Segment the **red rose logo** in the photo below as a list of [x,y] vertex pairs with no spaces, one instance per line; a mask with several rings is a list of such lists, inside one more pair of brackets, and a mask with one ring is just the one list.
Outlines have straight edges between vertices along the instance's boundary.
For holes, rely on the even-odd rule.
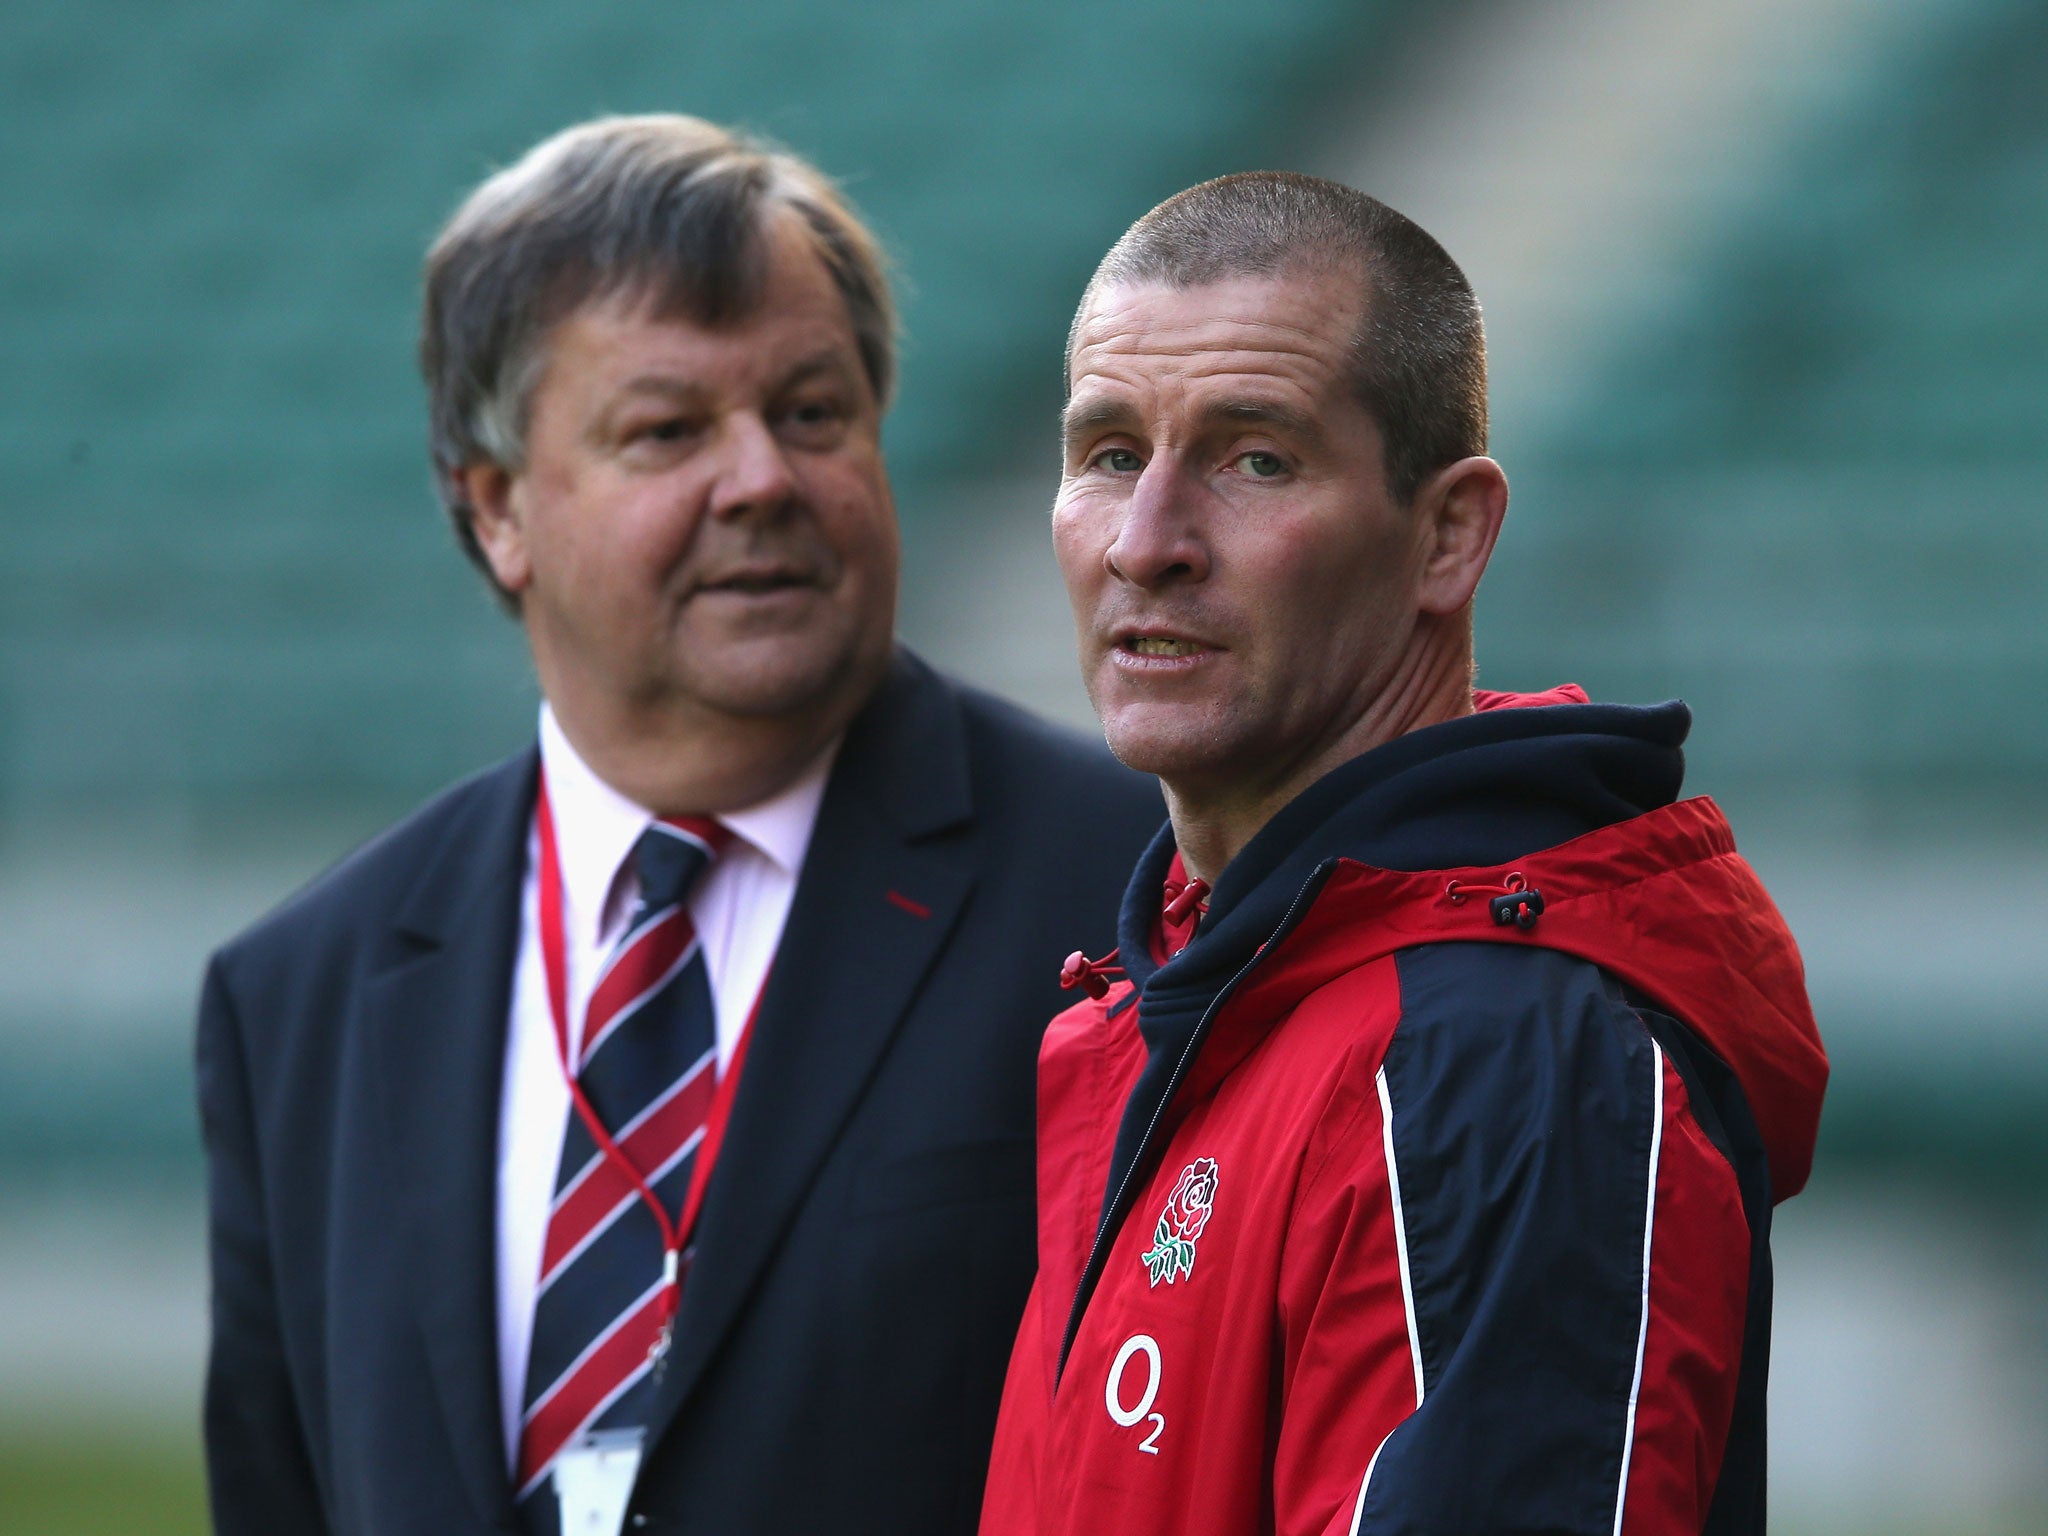
[[1199,1158],[1184,1169],[1157,1223],[1153,1248],[1140,1255],[1153,1287],[1163,1279],[1170,1284],[1192,1273],[1195,1256],[1195,1243],[1205,1227],[1212,1210],[1218,1181],[1219,1165],[1211,1158]]

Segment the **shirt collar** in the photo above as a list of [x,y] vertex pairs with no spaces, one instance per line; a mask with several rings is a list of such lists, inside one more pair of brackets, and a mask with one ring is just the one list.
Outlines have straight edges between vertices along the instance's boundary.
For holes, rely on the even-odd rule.
[[[618,873],[654,814],[601,780],[570,742],[545,700],[540,709],[539,748],[555,825],[564,887],[565,926],[594,942],[603,936]],[[773,863],[792,880],[803,863],[838,746],[837,737],[789,787],[758,804],[717,817],[747,847]]]
[[836,737],[805,772],[780,793],[750,807],[722,815],[716,819],[794,880],[804,860],[839,743]]

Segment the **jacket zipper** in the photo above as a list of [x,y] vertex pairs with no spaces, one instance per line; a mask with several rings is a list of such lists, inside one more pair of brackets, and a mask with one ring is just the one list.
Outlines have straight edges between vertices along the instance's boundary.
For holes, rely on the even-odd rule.
[[1172,1102],[1189,1066],[1203,1044],[1215,1016],[1250,972],[1287,937],[1339,861],[1330,857],[1316,867],[1296,895],[1280,924],[1214,996],[1177,1060],[1165,1092],[1155,1110],[1133,1158],[1098,1229],[1075,1294],[1061,1344],[1054,1386],[1056,1395],[1084,1311],[1105,1258],[1108,1245],[1126,1213],[1125,1204],[1166,1111]]

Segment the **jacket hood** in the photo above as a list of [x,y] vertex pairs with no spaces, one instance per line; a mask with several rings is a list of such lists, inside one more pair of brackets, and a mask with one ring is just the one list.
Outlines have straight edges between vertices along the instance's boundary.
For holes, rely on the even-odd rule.
[[[1603,967],[1691,1026],[1740,1078],[1770,1155],[1774,1197],[1784,1199],[1806,1182],[1827,1069],[1792,938],[1711,800],[1677,802],[1690,712],[1679,702],[1643,707],[1592,704],[1572,686],[1541,695],[1481,695],[1476,713],[1401,737],[1336,769],[1283,809],[1221,874],[1193,939],[1165,965],[1154,965],[1149,944],[1174,846],[1169,826],[1145,853],[1125,897],[1118,934],[1132,992],[1149,1057],[1119,1130],[1115,1168],[1133,1163],[1191,1042],[1200,1048],[1174,1097],[1207,1093],[1300,998],[1340,973],[1407,946],[1447,941],[1522,943],[1569,952]],[[1495,901],[1520,889],[1541,893],[1537,901]]]
[[[1574,684],[1540,695],[1482,693],[1475,713],[1404,735],[1333,770],[1281,810],[1219,876],[1194,939],[1159,972],[1161,988],[1214,990],[1264,943],[1309,875],[1326,859],[1338,856],[1389,870],[1449,869],[1502,862],[1673,802],[1681,783],[1690,712],[1678,701],[1647,707],[1591,704]],[[1147,989],[1154,969],[1148,940],[1175,847],[1170,825],[1149,846],[1124,897],[1119,922],[1120,955],[1135,986]]]

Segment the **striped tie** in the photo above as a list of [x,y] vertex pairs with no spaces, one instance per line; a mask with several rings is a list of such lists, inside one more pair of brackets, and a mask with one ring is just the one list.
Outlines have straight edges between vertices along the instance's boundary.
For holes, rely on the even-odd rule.
[[[663,1246],[658,1224],[626,1174],[603,1154],[572,1107],[544,1244],[528,1367],[517,1471],[518,1494],[529,1531],[554,1532],[558,1513],[548,1473],[559,1450],[587,1430],[633,1428],[646,1423],[652,1395],[651,1354],[660,1330]],[[710,819],[656,820],[631,853],[641,890],[639,905],[591,991],[578,1060],[577,1080],[601,1122],[675,1219],[683,1206],[716,1081],[715,1024],[708,974],[684,898],[731,834]]]

